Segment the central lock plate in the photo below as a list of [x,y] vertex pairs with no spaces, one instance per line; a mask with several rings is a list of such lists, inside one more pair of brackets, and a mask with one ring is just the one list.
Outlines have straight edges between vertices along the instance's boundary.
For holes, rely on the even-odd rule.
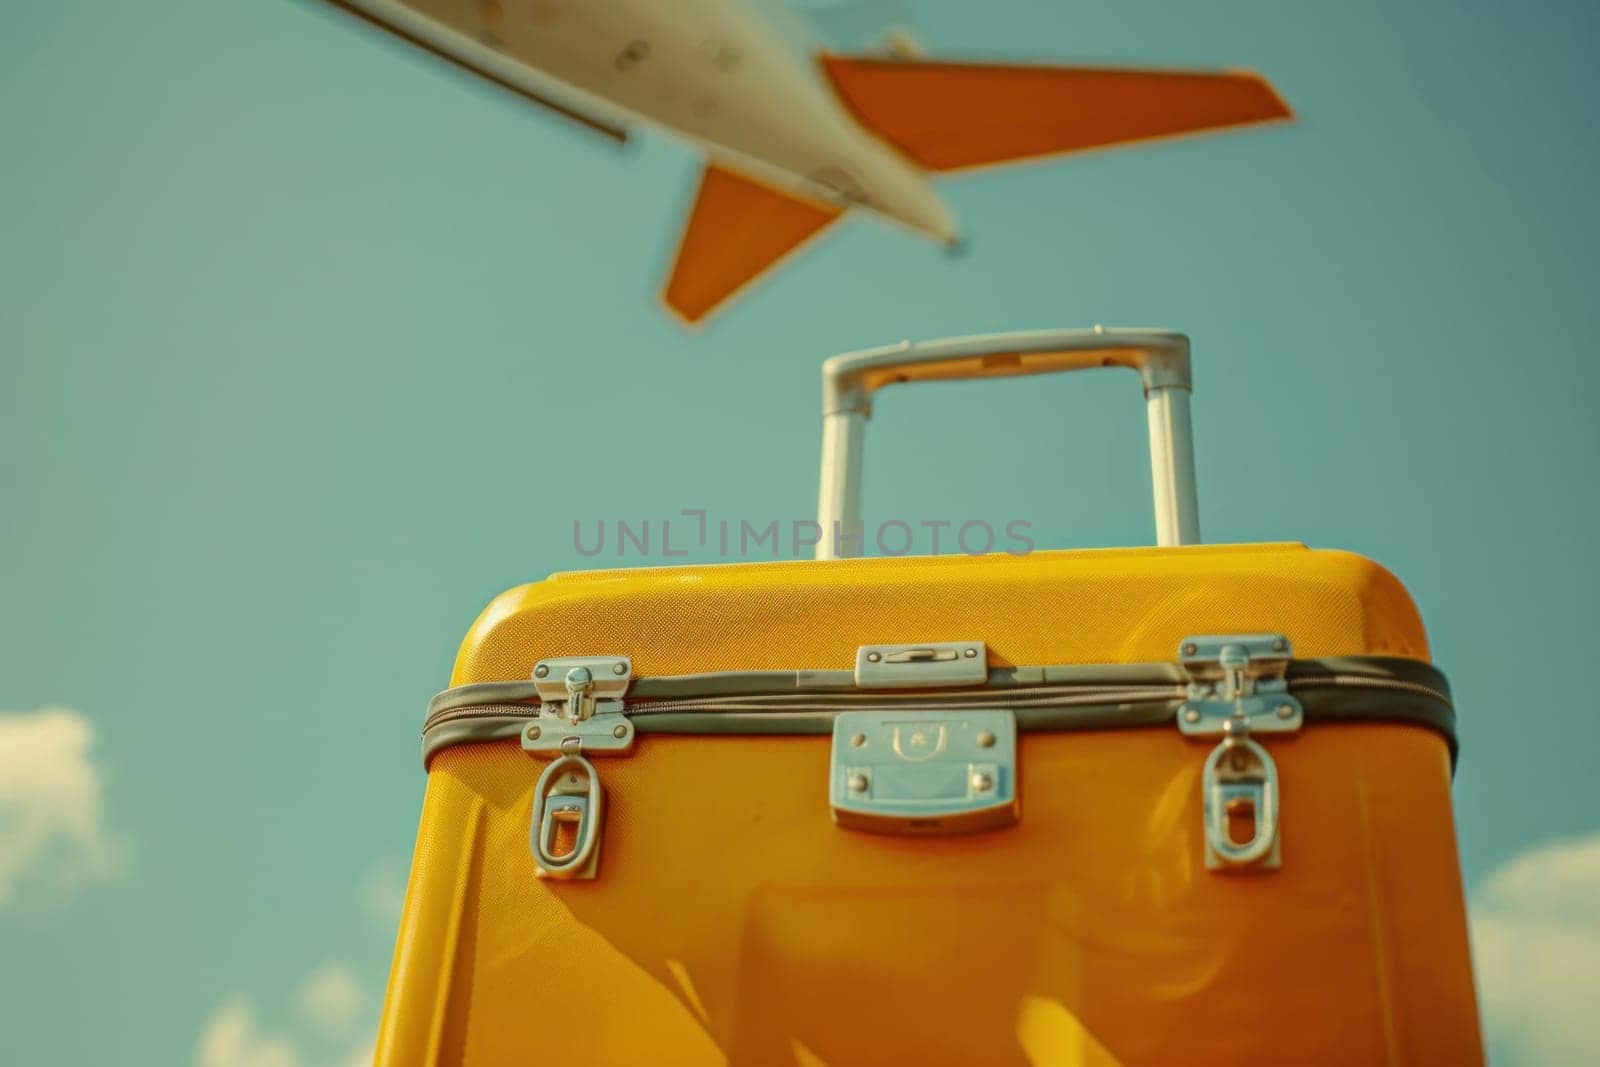
[[835,823],[852,829],[883,834],[945,835],[978,832],[1013,824],[1018,817],[1015,716],[1008,710],[947,710],[926,710],[842,712],[835,719],[832,747],[830,798]]

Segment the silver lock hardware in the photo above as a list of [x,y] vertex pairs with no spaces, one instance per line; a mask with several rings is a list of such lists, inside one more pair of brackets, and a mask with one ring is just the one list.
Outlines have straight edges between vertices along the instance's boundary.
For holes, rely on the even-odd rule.
[[[1179,656],[1190,677],[1186,699],[1178,710],[1177,727],[1190,738],[1222,737],[1206,759],[1202,775],[1205,863],[1209,869],[1275,869],[1281,865],[1279,782],[1275,761],[1254,736],[1296,733],[1305,721],[1300,702],[1289,694],[1286,675],[1293,649],[1284,634],[1189,636],[1180,645]],[[1233,832],[1236,820],[1248,826],[1248,836],[1237,841]]]
[[[631,660],[625,656],[559,657],[538,662],[532,674],[541,701],[537,711],[521,732],[521,747],[528,752],[556,755],[540,775],[535,787],[530,824],[530,844],[538,878],[589,879],[596,877],[603,824],[603,791],[597,770],[586,756],[624,754],[632,750],[637,735],[633,723],[624,713],[623,698],[631,681]],[[570,848],[561,847],[570,839]]]
[[[600,828],[603,823],[603,792],[596,768],[576,751],[549,762],[535,786],[530,832],[536,873],[539,878],[593,879],[597,873],[600,848]],[[570,830],[571,846],[561,850],[563,830]]]
[[834,723],[830,799],[834,820],[846,828],[882,834],[961,834],[1000,828],[1017,821],[1016,720],[1011,710],[942,710],[933,709],[840,712]]

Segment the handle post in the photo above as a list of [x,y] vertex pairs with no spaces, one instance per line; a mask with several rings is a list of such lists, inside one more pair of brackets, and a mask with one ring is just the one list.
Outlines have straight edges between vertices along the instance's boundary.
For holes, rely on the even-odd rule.
[[907,382],[1057,373],[1116,365],[1137,371],[1146,396],[1157,541],[1162,546],[1192,544],[1200,541],[1189,397],[1192,387],[1188,338],[1172,331],[1095,328],[1090,330],[1061,330],[987,335],[918,343],[909,342],[832,357],[823,364],[824,417],[818,517],[822,535],[815,554],[819,560],[859,554],[864,548],[860,509],[865,426],[875,391],[888,385]]
[[864,411],[839,411],[824,414],[818,521],[821,537],[816,549],[818,559],[841,558],[841,544],[848,544],[861,520],[860,511],[863,446],[867,415]]
[[1157,543],[1163,547],[1201,543],[1190,409],[1190,390],[1173,386],[1162,386],[1148,390],[1146,399]]

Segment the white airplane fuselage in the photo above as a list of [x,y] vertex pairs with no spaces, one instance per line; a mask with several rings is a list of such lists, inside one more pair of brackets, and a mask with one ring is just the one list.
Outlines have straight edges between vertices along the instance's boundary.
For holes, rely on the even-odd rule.
[[[792,191],[868,209],[943,242],[955,239],[954,221],[925,174],[860,125],[836,96],[807,48],[780,23],[791,14],[784,9],[759,10],[747,0],[411,0],[354,0],[356,6],[425,35],[456,34],[456,49],[487,52],[485,59],[513,60],[551,80],[540,89],[582,111],[628,126],[644,123],[700,146],[711,157]],[[444,27],[479,27],[475,42]]]

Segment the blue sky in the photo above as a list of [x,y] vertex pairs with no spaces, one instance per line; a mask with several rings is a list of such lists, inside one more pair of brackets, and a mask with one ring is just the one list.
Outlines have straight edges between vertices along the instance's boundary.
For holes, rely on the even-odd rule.
[[[959,259],[866,220],[842,226],[697,334],[678,330],[654,301],[699,164],[680,146],[647,137],[621,151],[395,47],[311,2],[20,5],[0,16],[0,891],[0,1028],[16,1063],[340,1064],[361,1051],[376,1013],[422,788],[415,729],[470,618],[500,588],[580,565],[571,521],[662,516],[697,507],[726,518],[804,518],[815,505],[818,360],[901,337],[1100,323],[1181,327],[1195,338],[1201,520],[1209,541],[1295,540],[1370,554],[1409,583],[1458,698],[1465,749],[1455,787],[1464,873],[1478,908],[1483,985],[1498,1063],[1554,1062],[1597,1043],[1585,1006],[1600,998],[1599,724],[1586,678],[1595,643],[1596,274],[1594,6],[1556,3],[948,2],[908,4],[917,37],[935,54],[1257,68],[1300,112],[1296,126],[970,175],[942,185],[972,244]],[[878,516],[1028,519],[1042,545],[1134,544],[1150,537],[1138,392],[1114,375],[890,395],[879,404],[866,478]]]

